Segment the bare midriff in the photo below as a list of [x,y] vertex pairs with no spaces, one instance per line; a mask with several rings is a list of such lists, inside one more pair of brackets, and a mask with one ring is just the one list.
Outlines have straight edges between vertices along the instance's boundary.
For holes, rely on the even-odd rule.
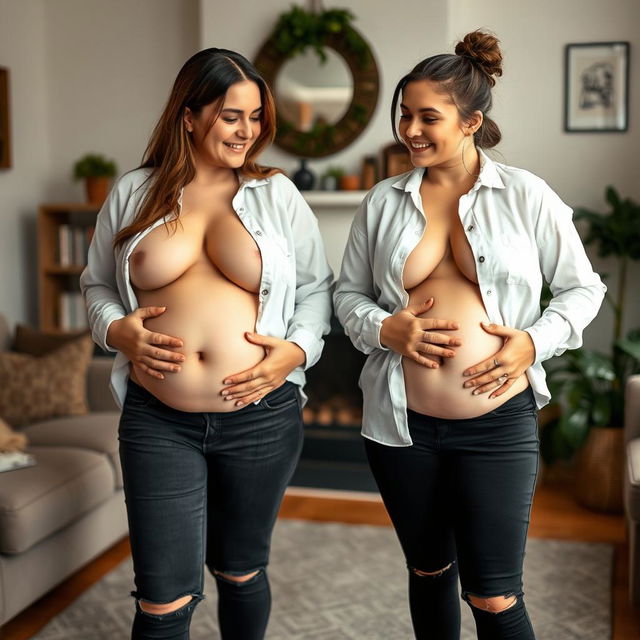
[[528,386],[527,378],[523,374],[504,394],[492,399],[488,398],[491,392],[472,396],[472,389],[463,388],[463,383],[469,378],[463,377],[463,371],[498,352],[504,343],[501,338],[490,335],[482,329],[480,322],[490,323],[483,304],[478,286],[460,274],[456,277],[453,273],[446,277],[430,277],[410,291],[410,304],[421,302],[433,296],[435,304],[422,318],[435,318],[455,320],[459,323],[459,330],[445,332],[461,339],[462,345],[454,349],[456,354],[453,358],[426,356],[440,365],[437,369],[428,368],[408,358],[403,358],[404,377],[408,407],[416,412],[435,417],[450,419],[462,419],[480,416],[496,408]]
[[226,401],[221,394],[224,379],[256,366],[266,356],[263,348],[248,342],[244,332],[255,332],[258,309],[258,294],[262,265],[259,249],[229,205],[221,211],[193,213],[181,216],[181,224],[173,234],[168,234],[163,224],[151,231],[141,242],[130,258],[131,279],[140,307],[165,306],[166,312],[143,323],[148,330],[176,337],[183,341],[182,348],[160,347],[182,353],[185,358],[179,372],[163,371],[164,379],[154,378],[132,363],[130,367],[131,378],[168,406],[186,412],[231,412],[239,409],[234,401]]
[[479,289],[475,258],[458,216],[458,197],[432,187],[424,182],[421,189],[422,201],[427,203],[428,223],[422,238],[406,260],[403,272],[403,285],[409,295],[409,305],[417,305],[433,297],[434,305],[420,318],[433,318],[458,322],[459,329],[439,332],[461,339],[461,346],[451,348],[456,354],[451,359],[427,354],[428,359],[439,363],[439,368],[429,368],[405,356],[402,361],[408,408],[422,414],[445,419],[462,419],[476,417],[492,411],[528,386],[527,375],[520,376],[507,390],[493,398],[489,397],[498,387],[498,382],[487,392],[473,395],[474,388],[464,388],[464,383],[471,378],[463,376],[464,370],[496,355],[503,346],[503,339],[483,331],[480,322],[490,323]]

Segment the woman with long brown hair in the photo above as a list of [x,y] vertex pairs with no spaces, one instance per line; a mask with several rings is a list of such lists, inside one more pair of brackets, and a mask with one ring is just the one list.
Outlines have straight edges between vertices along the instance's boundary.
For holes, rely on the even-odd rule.
[[181,68],[164,111],[153,133],[141,167],[120,178],[98,216],[96,230],[81,283],[95,342],[116,354],[111,381],[112,392],[121,406],[120,449],[135,576],[136,610],[132,638],[188,638],[191,615],[202,594],[205,563],[217,582],[219,622],[223,639],[263,639],[270,611],[270,592],[266,573],[271,535],[283,493],[295,467],[302,444],[301,403],[305,369],[317,362],[323,346],[322,335],[329,330],[331,273],[314,216],[291,182],[279,171],[257,165],[256,157],[273,138],[275,117],[272,97],[262,78],[244,57],[229,50],[210,48],[195,55]]

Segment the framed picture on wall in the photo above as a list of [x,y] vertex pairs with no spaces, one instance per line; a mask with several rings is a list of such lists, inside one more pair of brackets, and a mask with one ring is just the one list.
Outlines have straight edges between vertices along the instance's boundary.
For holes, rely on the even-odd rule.
[[565,48],[565,102],[564,129],[568,132],[623,132],[628,130],[629,58],[629,42],[602,42],[591,43],[568,44]]
[[11,168],[11,152],[10,129],[9,106],[9,74],[8,69],[0,67],[0,169]]

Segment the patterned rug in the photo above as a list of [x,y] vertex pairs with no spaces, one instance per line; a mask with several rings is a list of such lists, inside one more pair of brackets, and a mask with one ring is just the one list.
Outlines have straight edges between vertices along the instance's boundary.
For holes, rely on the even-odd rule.
[[[375,640],[408,640],[412,638],[406,594],[406,576],[401,552],[393,531],[385,527],[280,520],[276,528],[269,572],[273,594],[272,616],[267,636],[270,640]],[[525,566],[525,585],[527,604],[538,640],[611,640],[610,601],[613,549],[612,545],[530,539]],[[128,640],[134,605],[129,593],[132,587],[131,563],[129,558],[92,587],[34,637],[39,640]],[[195,610],[191,630],[191,640],[218,640],[215,609],[216,590],[213,579],[208,575],[205,587],[206,598]],[[463,640],[475,638],[473,619],[463,601]]]

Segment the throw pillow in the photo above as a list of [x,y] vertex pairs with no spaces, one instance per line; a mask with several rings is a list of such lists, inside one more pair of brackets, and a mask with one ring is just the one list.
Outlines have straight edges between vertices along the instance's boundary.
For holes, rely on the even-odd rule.
[[93,343],[90,336],[82,336],[41,357],[9,352],[0,352],[0,413],[7,422],[14,427],[49,418],[59,416],[84,414],[88,412],[86,397],[86,377],[93,350]]
[[12,347],[13,351],[29,354],[35,356],[40,356],[45,355],[76,339],[81,335],[88,335],[87,331],[72,333],[48,333],[38,329],[23,325],[17,325],[15,329],[15,334]]
[[27,443],[27,439],[25,435],[21,433],[17,433],[11,429],[9,425],[0,417],[0,453],[23,451],[26,447]]

